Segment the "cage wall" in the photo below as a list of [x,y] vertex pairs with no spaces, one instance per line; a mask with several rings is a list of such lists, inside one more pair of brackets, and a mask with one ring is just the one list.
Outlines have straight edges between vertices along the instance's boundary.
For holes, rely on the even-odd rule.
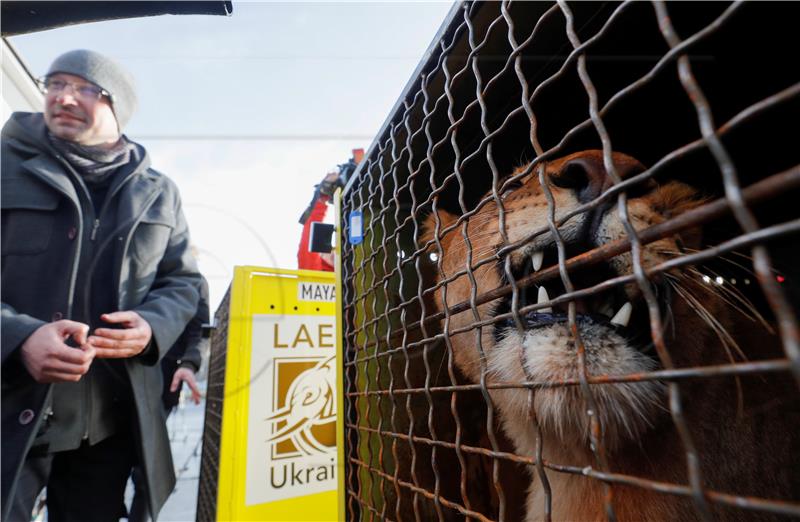
[[[346,512],[349,519],[431,520],[648,519],[780,519],[800,516],[800,350],[796,311],[800,297],[797,124],[800,113],[800,68],[796,67],[792,6],[779,3],[621,3],[467,2],[454,7],[343,195],[343,302],[345,322]],[[364,242],[350,245],[348,217],[356,209],[364,214]]]
[[220,460],[220,447],[222,431],[223,406],[225,397],[224,391],[227,356],[228,330],[230,323],[230,308],[231,288],[229,286],[215,313],[213,325],[215,325],[210,341],[207,385],[206,390],[206,406],[204,418],[202,451],[197,495],[196,518],[197,522],[211,522],[217,519]]

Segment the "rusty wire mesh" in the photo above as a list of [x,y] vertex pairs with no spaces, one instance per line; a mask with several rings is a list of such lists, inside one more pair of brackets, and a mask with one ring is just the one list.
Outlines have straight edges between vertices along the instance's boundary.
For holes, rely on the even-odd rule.
[[[691,513],[692,518],[800,516],[800,442],[792,438],[800,425],[800,350],[796,309],[800,295],[798,254],[800,158],[791,129],[800,114],[800,69],[791,66],[792,16],[781,4],[730,4],[468,2],[455,6],[343,196],[346,487],[346,512],[349,519],[478,520],[556,519],[579,512],[610,520],[640,518],[653,506],[664,519]],[[635,298],[647,332],[652,364],[643,371],[590,372],[594,340],[585,303],[623,288]],[[545,312],[562,318],[579,372],[554,379],[530,378],[525,347],[518,356],[523,379],[501,379],[496,372],[497,346],[515,332],[525,341],[531,322]],[[657,388],[664,417],[641,429],[634,441],[619,442],[609,424],[608,405],[598,390],[629,389],[649,383]],[[573,460],[535,413],[537,392],[574,389],[587,430],[584,459]],[[603,169],[603,187],[569,208],[558,208],[550,165],[575,152],[582,161],[592,148]],[[662,208],[663,219],[640,226],[635,201],[655,179],[660,186],[675,180],[693,186],[699,202],[679,214]],[[692,303],[709,331],[690,332],[699,339],[718,333],[715,345],[746,348],[722,360],[714,356],[699,364],[681,351],[679,303]],[[726,326],[687,290],[708,285],[740,323],[763,317],[765,332],[774,326],[776,351],[761,347],[773,339],[764,333],[755,344]],[[510,236],[508,204],[515,193],[538,182],[545,206],[523,235]],[[617,214],[622,233],[575,249],[568,227],[583,216]],[[740,443],[738,464],[762,489],[749,491],[746,476],[736,486],[719,478],[717,457]],[[655,436],[672,442],[672,454],[639,456],[675,462],[676,474],[631,464]],[[702,228],[703,245],[649,261],[657,244]],[[779,418],[763,430],[779,431],[787,444],[770,447],[772,434],[736,432],[764,411]],[[520,271],[515,261],[545,241],[552,254],[540,269]],[[594,486],[595,499],[563,499],[565,477]],[[356,209],[364,214],[364,242],[350,245],[348,215]],[[752,386],[768,388],[776,400],[747,411]],[[680,273],[696,279],[667,300],[665,281]],[[649,166],[622,174],[615,154],[621,150]],[[510,419],[503,396],[528,401],[524,418]],[[706,433],[696,419],[710,409],[724,421]],[[562,292],[538,301],[529,291],[557,283]],[[704,404],[715,389],[734,390],[726,402]],[[612,259],[629,259],[629,270],[602,272]],[[523,426],[532,443],[523,445],[508,424]],[[472,366],[464,364],[465,337],[471,335]],[[585,511],[568,511],[565,503],[595,503]],[[771,67],[765,57],[785,63],[786,67]],[[489,233],[497,246],[483,248]]]

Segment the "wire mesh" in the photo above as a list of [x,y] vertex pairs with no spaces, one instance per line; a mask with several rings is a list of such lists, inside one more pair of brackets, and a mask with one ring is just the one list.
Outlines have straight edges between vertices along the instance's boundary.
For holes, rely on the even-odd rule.
[[[764,55],[791,63],[791,14],[781,4],[466,2],[455,6],[343,195],[346,511],[348,519],[431,520],[698,519],[800,517],[800,351],[796,308],[800,302],[797,195],[800,190],[800,159],[787,130],[800,115],[800,69],[767,66]],[[350,211],[363,212],[364,242],[348,244]]]

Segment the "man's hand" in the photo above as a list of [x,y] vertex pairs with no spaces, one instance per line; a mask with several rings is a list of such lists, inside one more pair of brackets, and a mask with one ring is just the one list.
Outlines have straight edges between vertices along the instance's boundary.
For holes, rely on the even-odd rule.
[[94,347],[98,358],[128,358],[140,354],[150,342],[152,335],[151,327],[140,315],[133,311],[120,311],[101,315],[101,320],[109,323],[123,325],[124,329],[97,328],[89,338],[88,343]]
[[[96,354],[93,346],[86,344],[89,325],[68,320],[62,320],[42,325],[30,335],[22,345],[20,349],[20,356],[25,367],[37,383],[76,382],[88,371],[92,361]],[[81,348],[69,347],[65,342],[70,336]]]
[[199,404],[201,399],[202,395],[196,381],[194,372],[190,368],[181,367],[176,370],[173,377],[170,388],[171,393],[177,391],[182,381],[187,383],[192,393],[192,399],[195,404]]

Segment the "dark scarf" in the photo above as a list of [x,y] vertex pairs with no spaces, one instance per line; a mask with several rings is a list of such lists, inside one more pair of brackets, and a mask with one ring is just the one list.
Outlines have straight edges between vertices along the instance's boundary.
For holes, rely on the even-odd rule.
[[134,145],[122,135],[116,144],[110,148],[97,146],[85,146],[59,138],[48,132],[48,138],[50,142],[57,151],[64,155],[65,159],[71,164],[82,177],[87,184],[93,185],[106,183],[119,167],[129,163]]

